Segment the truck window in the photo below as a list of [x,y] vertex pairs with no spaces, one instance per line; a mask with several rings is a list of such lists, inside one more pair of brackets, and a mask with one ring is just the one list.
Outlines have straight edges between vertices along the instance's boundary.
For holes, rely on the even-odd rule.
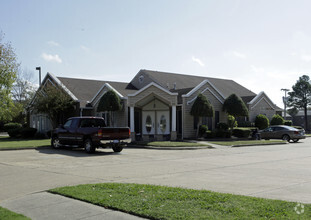
[[105,122],[103,119],[97,119],[92,118],[88,119],[82,119],[80,126],[81,127],[106,127]]
[[96,126],[99,127],[106,127],[106,124],[104,119],[96,119]]
[[70,128],[72,123],[72,120],[68,120],[64,125],[64,128]]

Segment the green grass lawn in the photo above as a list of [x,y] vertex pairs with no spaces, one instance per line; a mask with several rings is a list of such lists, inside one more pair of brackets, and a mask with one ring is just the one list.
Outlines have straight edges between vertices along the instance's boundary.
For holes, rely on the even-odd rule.
[[30,218],[23,216],[25,215],[18,214],[2,207],[0,207],[0,219],[7,220],[30,220]]
[[102,184],[92,184],[58,188],[49,191],[50,192],[81,200],[112,209],[152,219],[311,219],[311,205],[304,205],[304,212],[300,215],[296,213],[295,208],[298,203],[234,195],[230,194],[218,193],[205,190],[198,190],[179,188],[150,185],[132,184],[110,183],[104,183]]
[[43,146],[49,146],[50,144],[50,139],[15,139],[7,137],[0,137],[0,150],[9,149],[20,149],[31,148],[35,148]]
[[153,142],[150,142],[145,145],[149,146],[166,147],[193,147],[204,146],[208,146],[207,144],[197,143],[184,142],[168,141],[157,141]]
[[212,141],[208,143],[210,143],[220,145],[227,146],[240,145],[238,146],[249,145],[261,145],[278,144],[283,144],[287,143],[286,141],[278,140],[246,140],[244,141]]

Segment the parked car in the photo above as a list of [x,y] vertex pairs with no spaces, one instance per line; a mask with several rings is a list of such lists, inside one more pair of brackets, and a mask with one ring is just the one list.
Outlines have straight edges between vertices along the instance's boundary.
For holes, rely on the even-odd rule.
[[272,139],[280,139],[288,141],[293,140],[293,142],[297,142],[301,139],[307,138],[305,136],[305,130],[303,129],[296,129],[296,128],[284,125],[274,125],[276,126],[271,126],[263,130],[260,130],[259,132],[262,139],[267,139],[265,140]]
[[73,117],[68,119],[64,125],[61,125],[56,129],[52,131],[51,144],[53,148],[59,148],[62,146],[80,147],[84,147],[87,153],[91,153],[95,152],[95,149],[99,147],[112,147],[114,152],[122,152],[123,146],[130,142],[131,142],[130,135],[130,129],[127,127],[107,127],[104,118],[98,117]]

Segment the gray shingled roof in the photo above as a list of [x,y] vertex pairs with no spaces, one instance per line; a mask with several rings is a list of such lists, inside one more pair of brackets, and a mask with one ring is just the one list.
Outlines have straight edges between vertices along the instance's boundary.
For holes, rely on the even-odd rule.
[[176,89],[181,90],[186,89],[183,91],[188,91],[187,89],[196,87],[199,84],[206,79],[210,81],[225,97],[226,98],[233,93],[241,97],[255,97],[256,95],[255,93],[244,87],[232,80],[215,78],[198,76],[189,75],[172,73],[163,72],[147,70],[141,70],[140,73],[144,72],[144,73],[149,75],[153,80],[161,86],[165,88],[169,85],[170,90],[173,91],[174,84],[176,83]]
[[[249,90],[232,80],[215,78],[180,74],[163,72],[147,70],[140,70],[139,75],[143,72],[148,75],[156,83],[172,92],[178,92],[179,96],[179,102],[181,102],[181,95],[186,94],[199,84],[206,79],[210,81],[225,98],[234,93],[242,98],[246,103],[256,96],[256,94]],[[125,97],[129,94],[134,93],[137,89],[130,83],[107,81],[92,80],[61,77],[56,77],[78,98],[81,103],[81,107],[86,105],[87,101],[91,101],[105,83],[108,83],[120,93]],[[176,89],[174,89],[174,84],[176,84]]]
[[73,78],[57,77],[79,100],[81,104],[81,107],[85,106],[86,102],[88,101],[90,102],[102,87],[105,83],[108,83],[114,88],[121,94],[126,97],[129,93],[133,93],[133,88],[129,87],[128,83],[121,82],[105,81],[94,80],[80,79]]

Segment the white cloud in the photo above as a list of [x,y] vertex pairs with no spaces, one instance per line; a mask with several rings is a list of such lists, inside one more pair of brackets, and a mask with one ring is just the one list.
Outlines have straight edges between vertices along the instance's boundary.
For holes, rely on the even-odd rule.
[[192,57],[192,61],[194,61],[194,62],[199,64],[201,66],[205,66],[205,64],[199,59],[193,56]]
[[49,44],[47,45],[58,47],[56,46],[60,46],[60,44],[52,40],[47,42]]
[[225,53],[224,51],[224,56],[227,57],[233,57],[241,59],[246,59],[247,57],[246,55],[237,51],[226,51]]
[[90,52],[90,48],[87,47],[83,45],[80,46],[80,47],[83,51],[88,52]]
[[265,69],[261,67],[257,67],[253,65],[250,66],[252,71],[256,73],[262,73],[266,70]]
[[238,52],[237,51],[233,51],[232,53],[235,57],[245,59],[246,57],[246,55]]
[[311,60],[311,55],[302,55],[301,58],[303,61],[310,62]]
[[53,62],[62,63],[62,59],[60,58],[58,54],[55,54],[55,55],[43,53],[42,56],[43,59],[49,62]]

